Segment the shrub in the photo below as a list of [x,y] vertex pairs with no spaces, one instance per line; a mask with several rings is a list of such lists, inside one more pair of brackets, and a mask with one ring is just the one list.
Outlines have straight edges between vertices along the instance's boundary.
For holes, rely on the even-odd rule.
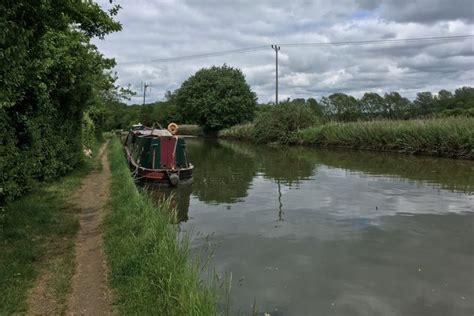
[[309,127],[315,123],[316,118],[310,107],[306,105],[285,102],[275,106],[269,111],[261,113],[255,121],[254,137],[256,142],[263,143],[267,143],[276,142],[284,144],[292,142],[294,137],[294,133],[300,129]]

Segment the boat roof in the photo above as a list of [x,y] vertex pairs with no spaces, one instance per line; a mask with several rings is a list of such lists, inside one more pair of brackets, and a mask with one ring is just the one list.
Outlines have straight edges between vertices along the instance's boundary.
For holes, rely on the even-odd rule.
[[145,128],[147,129],[133,131],[135,134],[143,136],[155,136],[159,137],[164,136],[173,136],[168,130],[164,129],[159,129]]

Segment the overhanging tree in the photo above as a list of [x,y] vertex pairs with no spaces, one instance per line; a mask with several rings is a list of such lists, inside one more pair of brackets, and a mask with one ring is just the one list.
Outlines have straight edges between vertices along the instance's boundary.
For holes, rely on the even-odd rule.
[[114,6],[109,12],[103,11],[99,5],[91,1],[56,0],[52,1],[14,0],[5,0],[0,3],[0,42],[2,49],[0,56],[0,128],[3,132],[0,136],[0,204],[20,194],[29,187],[32,179],[44,180],[54,178],[75,167],[81,161],[83,140],[81,130],[84,114],[87,110],[98,106],[101,101],[101,91],[113,89],[113,78],[104,71],[114,66],[114,61],[104,58],[90,42],[91,37],[102,37],[107,34],[121,29],[121,25],[113,20],[113,15],[117,14],[118,7]]

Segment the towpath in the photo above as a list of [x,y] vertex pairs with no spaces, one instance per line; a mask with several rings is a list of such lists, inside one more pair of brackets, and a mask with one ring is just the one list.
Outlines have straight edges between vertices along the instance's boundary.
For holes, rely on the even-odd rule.
[[[112,305],[111,293],[107,285],[107,271],[103,249],[102,226],[104,214],[104,207],[109,193],[110,179],[110,169],[104,144],[101,149],[99,155],[102,165],[101,170],[95,170],[84,179],[81,186],[73,196],[73,204],[80,209],[80,227],[75,244],[75,269],[71,284],[71,289],[67,300],[66,315],[113,315],[117,314]],[[54,300],[45,289],[49,277],[47,273],[40,276],[35,287],[29,296],[29,315],[36,315],[57,314],[60,310]]]

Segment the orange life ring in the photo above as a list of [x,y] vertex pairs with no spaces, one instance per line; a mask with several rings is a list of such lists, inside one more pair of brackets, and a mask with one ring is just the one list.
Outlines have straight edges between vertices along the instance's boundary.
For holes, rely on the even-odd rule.
[[172,134],[175,135],[177,133],[178,129],[178,125],[175,123],[170,123],[167,127],[168,131]]

